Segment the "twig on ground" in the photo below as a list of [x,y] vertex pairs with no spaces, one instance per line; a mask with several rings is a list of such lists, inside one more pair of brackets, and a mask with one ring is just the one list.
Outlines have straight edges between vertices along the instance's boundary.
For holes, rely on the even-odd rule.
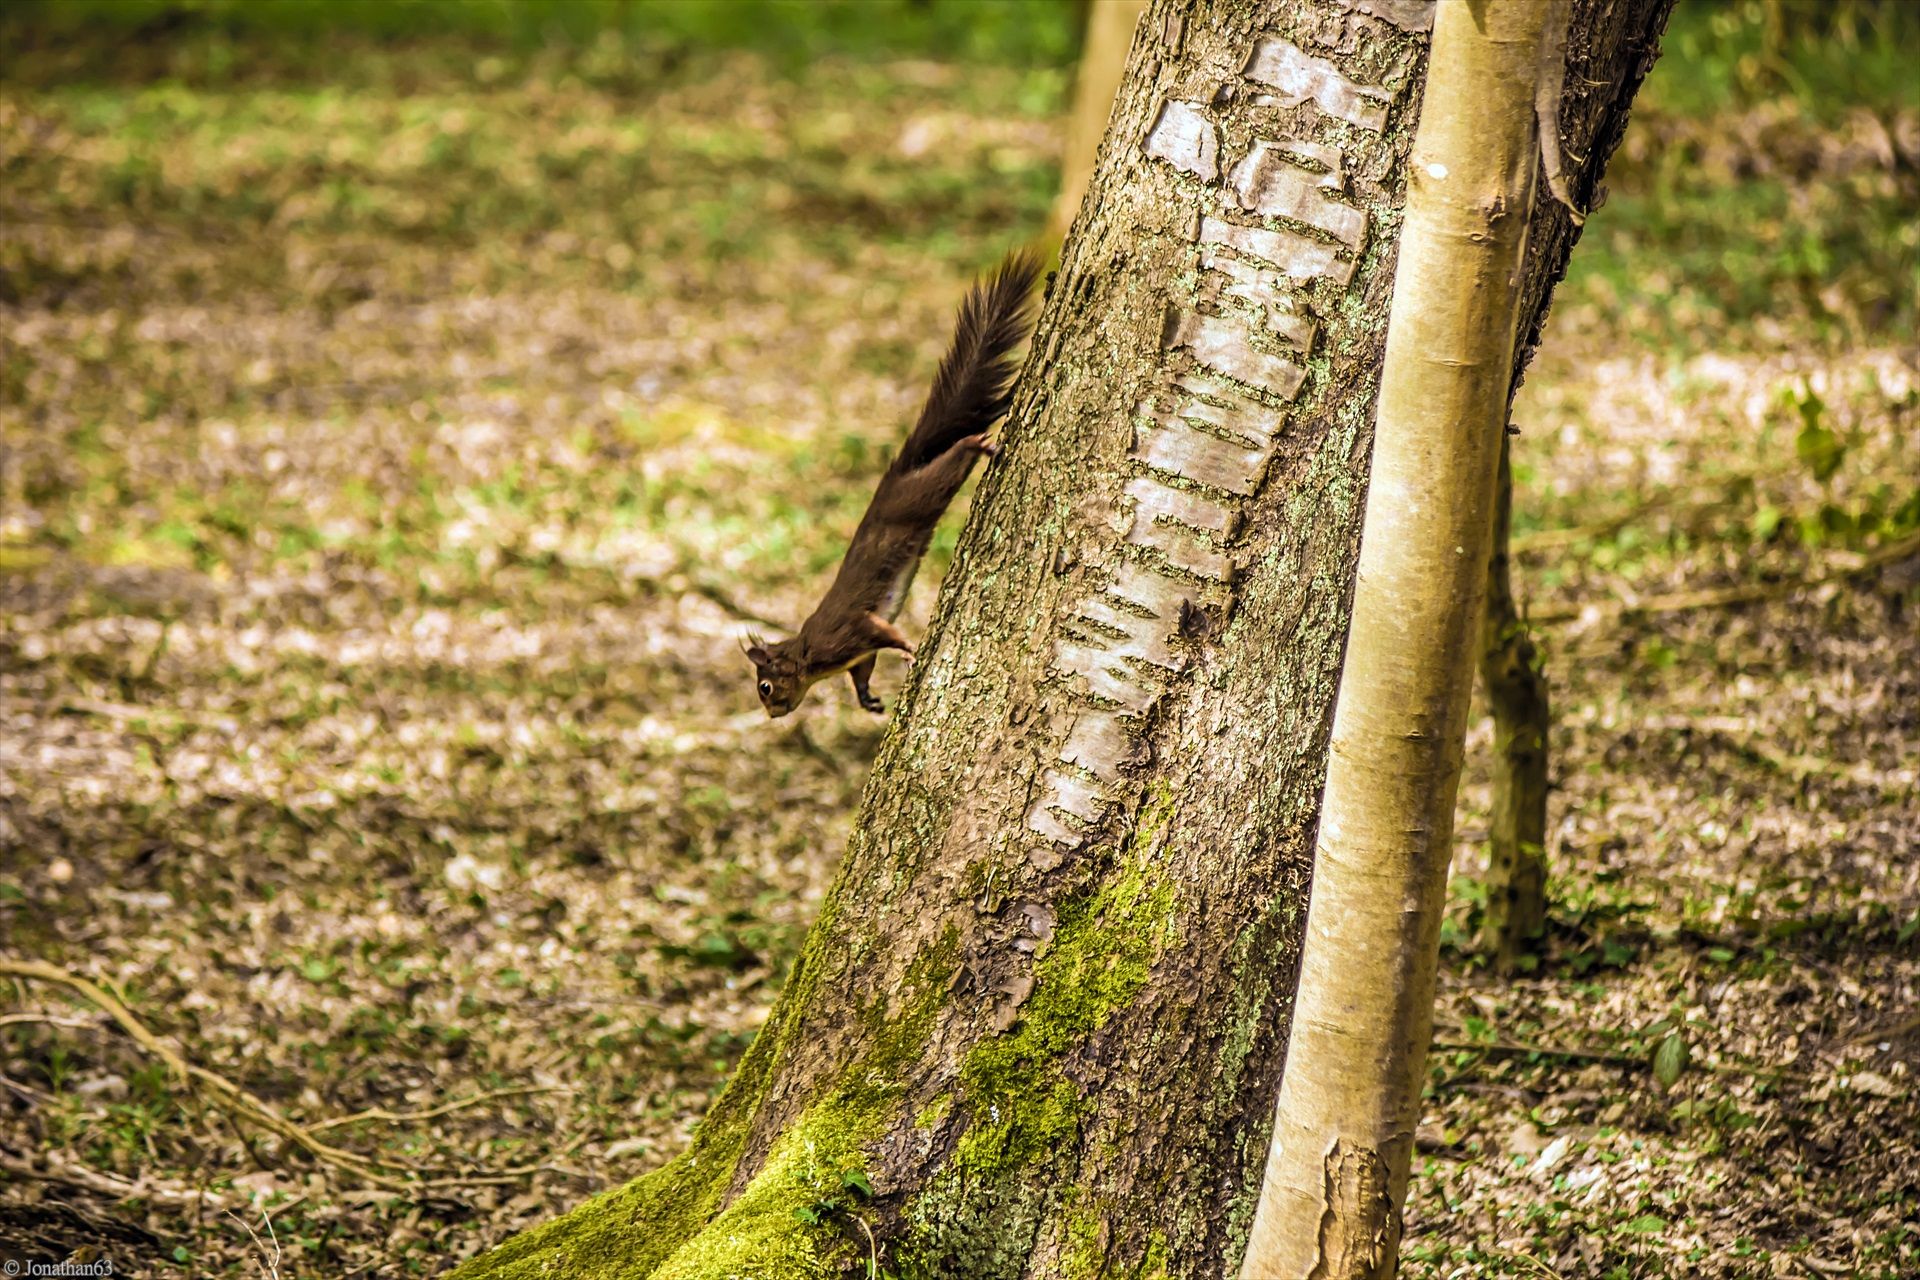
[[1516,554],[1532,554],[1607,537],[1658,511],[1671,510],[1677,515],[1688,516],[1729,506],[1731,501],[1724,489],[1708,489],[1685,493],[1671,493],[1648,499],[1604,519],[1580,525],[1531,531],[1512,535],[1509,548]]
[[1539,1274],[1555,1280],[1564,1280],[1560,1273],[1542,1260],[1528,1253],[1495,1247],[1488,1251],[1522,1263],[1532,1268]]
[[1588,1061],[1639,1068],[1649,1065],[1645,1056],[1639,1056],[1542,1045],[1511,1041],[1476,1042],[1446,1041],[1436,1039],[1430,1044],[1433,1049],[1440,1050],[1479,1053],[1482,1057],[1499,1056],[1526,1056],[1530,1055]]
[[853,1215],[865,1234],[869,1248],[869,1257],[867,1261],[867,1272],[869,1280],[877,1280],[878,1275],[877,1246],[876,1240],[866,1219],[863,1215]]
[[778,631],[785,631],[788,624],[764,617],[738,603],[723,589],[716,584],[688,573],[686,577],[688,592],[706,599],[740,621]]
[[0,1169],[16,1178],[62,1185],[117,1200],[142,1199],[157,1203],[180,1205],[210,1203],[223,1206],[231,1197],[203,1188],[190,1188],[148,1179],[133,1181],[71,1161],[50,1150],[41,1153],[44,1168],[8,1153],[0,1152]]
[[88,1019],[74,1018],[42,1013],[24,1012],[19,1013],[0,1015],[0,1026],[41,1024],[72,1029],[95,1030],[102,1029],[98,1023]]
[[1622,514],[1608,519],[1583,525],[1541,530],[1529,533],[1512,535],[1509,548],[1514,555],[1529,554],[1558,549],[1609,535],[1631,524],[1640,512]]
[[1909,1015],[1889,1025],[1863,1030],[1842,1041],[1847,1044],[1854,1044],[1880,1040],[1893,1040],[1920,1029],[1920,1011]]
[[0,702],[0,708],[42,715],[73,714],[121,722],[134,721],[167,721],[170,727],[187,726],[197,728],[213,728],[213,723],[177,708],[161,706],[150,706],[78,697],[65,697],[49,701],[11,697]]
[[1828,759],[1806,754],[1790,754],[1772,745],[1771,736],[1765,726],[1756,726],[1736,717],[1700,717],[1660,717],[1643,722],[1648,730],[1700,735],[1723,742],[1729,749],[1771,768],[1783,776],[1798,782],[1811,778],[1832,778],[1884,792],[1896,792],[1916,785],[1913,775],[1878,770],[1866,764]]
[[265,1129],[302,1148],[323,1164],[354,1171],[357,1175],[398,1188],[405,1182],[381,1170],[408,1168],[329,1145],[267,1103],[212,1072],[187,1061],[136,1018],[119,999],[99,984],[53,965],[32,961],[0,961],[0,975],[62,986],[80,995],[110,1016],[135,1043],[162,1061],[177,1080],[191,1089],[204,1092],[208,1100],[231,1117]]
[[491,1185],[516,1182],[545,1166],[539,1165],[513,1169],[435,1176],[432,1169],[362,1154],[328,1144],[315,1135],[323,1126],[306,1126],[293,1121],[269,1104],[213,1072],[189,1062],[137,1019],[119,998],[98,983],[58,967],[35,961],[0,960],[0,976],[49,983],[74,991],[107,1014],[139,1046],[164,1063],[175,1078],[206,1101],[237,1127],[241,1121],[264,1129],[301,1148],[321,1164],[349,1172],[385,1190],[403,1193],[414,1189],[468,1185]]
[[807,731],[804,724],[796,723],[791,737],[807,755],[823,765],[829,772],[837,776],[844,772],[841,762],[831,753],[817,743]]
[[270,1280],[280,1280],[280,1269],[281,1252],[270,1216],[263,1207],[261,1215],[269,1230],[272,1248],[270,1257],[264,1244],[248,1222],[230,1210],[227,1214],[242,1226],[261,1255],[260,1263],[262,1272]]
[[[1652,1070],[1651,1056],[1588,1050],[1505,1040],[1478,1043],[1434,1039],[1431,1043],[1431,1049],[1478,1053],[1486,1057],[1536,1056],[1594,1062],[1642,1070]],[[1807,1081],[1813,1077],[1785,1068],[1749,1063],[1690,1061],[1686,1069],[1756,1078]],[[1473,1063],[1462,1069],[1459,1075],[1463,1075],[1479,1064]]]
[[28,1101],[46,1105],[54,1101],[53,1095],[34,1089],[4,1075],[0,1075],[0,1088],[8,1089]]
[[407,1123],[431,1119],[501,1098],[567,1091],[562,1085],[535,1085],[495,1089],[417,1112],[396,1112],[375,1108],[345,1116],[331,1118],[311,1123],[306,1128],[314,1133],[363,1122]]

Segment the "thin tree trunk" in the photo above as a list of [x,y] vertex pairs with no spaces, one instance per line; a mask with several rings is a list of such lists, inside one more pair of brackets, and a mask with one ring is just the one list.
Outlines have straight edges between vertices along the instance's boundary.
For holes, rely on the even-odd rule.
[[1047,237],[1054,245],[1063,242],[1093,176],[1098,149],[1105,133],[1127,63],[1129,50],[1147,0],[1089,0],[1063,156],[1061,187],[1050,214]]
[[1394,1275],[1431,1020],[1439,925],[1452,844],[1452,821],[1488,574],[1490,536],[1513,372],[1523,261],[1542,152],[1535,111],[1544,53],[1564,44],[1567,8],[1537,0],[1475,0],[1439,6],[1415,143],[1376,424],[1360,562],[1315,855],[1312,901],[1269,1162],[1243,1265],[1245,1280],[1385,1280]]
[[1518,612],[1512,591],[1509,547],[1512,500],[1510,444],[1503,439],[1500,452],[1479,669],[1494,721],[1493,783],[1485,909],[1479,946],[1501,972],[1517,971],[1533,953],[1545,926],[1547,870],[1545,852],[1548,784],[1550,709],[1547,683],[1530,631]]
[[[777,1007],[684,1155],[469,1264],[461,1278],[815,1276],[872,1258],[901,1277],[1222,1276],[1237,1263],[1253,1208],[1282,1050],[1352,573],[1406,166],[1428,43],[1411,0],[1158,0],[1143,20],[1092,185],[1046,302],[998,458],[987,468],[956,558],[868,785],[840,873]],[[1574,146],[1617,135],[1618,89],[1645,69],[1611,42],[1578,66],[1588,90]],[[1557,257],[1530,267],[1528,306],[1542,308]],[[1643,18],[1661,0],[1584,0]],[[1552,240],[1564,215],[1539,210]]]

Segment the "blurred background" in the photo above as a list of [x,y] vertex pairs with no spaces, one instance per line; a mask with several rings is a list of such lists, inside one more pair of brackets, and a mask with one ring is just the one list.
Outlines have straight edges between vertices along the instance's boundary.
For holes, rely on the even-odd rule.
[[[48,986],[0,985],[0,1252],[51,1258],[92,1240],[124,1274],[255,1275],[257,1246],[224,1212],[271,1213],[294,1275],[418,1274],[673,1156],[761,1021],[834,870],[882,724],[831,685],[779,726],[760,716],[736,637],[798,622],[822,587],[928,380],[965,281],[1011,246],[1044,236],[1061,177],[1087,4],[1066,0],[201,0],[10,0],[0,14],[0,925],[6,952],[104,976],[184,1055],[379,1164],[343,1170],[198,1103],[91,1006]],[[1896,0],[1682,0],[1523,391],[1515,449],[1517,590],[1540,623],[1557,715],[1550,954],[1527,981],[1491,982],[1469,950],[1488,793],[1477,765],[1464,792],[1436,1064],[1406,1261],[1410,1275],[1525,1275],[1532,1257],[1587,1275],[1788,1274],[1803,1260],[1895,1277],[1920,1266],[1913,1184],[1916,963],[1920,657],[1913,621],[1920,282],[1920,6]],[[1675,1036],[1718,1065],[1646,1106],[1614,1067]],[[921,629],[962,519],[947,521],[907,615]],[[413,1164],[467,1180],[403,1196],[363,1173]],[[1880,1084],[1786,1090],[1754,1062]],[[1590,1060],[1506,1051],[1537,1040],[1586,1045]],[[1563,1134],[1556,1172],[1521,1171]]]

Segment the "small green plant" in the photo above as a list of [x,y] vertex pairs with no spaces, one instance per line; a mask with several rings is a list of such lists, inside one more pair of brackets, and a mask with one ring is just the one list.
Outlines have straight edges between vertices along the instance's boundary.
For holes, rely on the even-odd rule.
[[1803,383],[1784,391],[1782,400],[1797,411],[1801,421],[1801,427],[1795,439],[1795,454],[1816,480],[1824,484],[1838,471],[1846,458],[1847,446],[1825,423],[1825,401],[1811,388]]
[[51,1090],[56,1094],[64,1092],[66,1083],[74,1074],[74,1064],[70,1054],[61,1046],[56,1045],[50,1050],[42,1067],[43,1074]]
[[830,1170],[810,1167],[801,1174],[815,1198],[792,1209],[794,1218],[809,1225],[839,1231],[858,1242],[849,1228],[857,1226],[864,1238],[867,1254],[866,1272],[869,1280],[891,1280],[891,1274],[879,1267],[877,1245],[870,1226],[857,1209],[874,1195],[872,1184],[864,1171],[858,1168]]
[[[1793,411],[1800,423],[1794,438],[1795,457],[1809,476],[1827,491],[1817,508],[1800,514],[1792,527],[1804,545],[1858,547],[1877,537],[1900,537],[1920,527],[1920,490],[1887,483],[1855,488],[1847,495],[1835,491],[1834,482],[1846,463],[1854,443],[1829,423],[1828,405],[1818,392],[1802,381],[1784,388],[1778,397],[1782,408]],[[1775,507],[1761,506],[1751,522],[1755,535],[1765,541],[1777,533],[1785,514]]]

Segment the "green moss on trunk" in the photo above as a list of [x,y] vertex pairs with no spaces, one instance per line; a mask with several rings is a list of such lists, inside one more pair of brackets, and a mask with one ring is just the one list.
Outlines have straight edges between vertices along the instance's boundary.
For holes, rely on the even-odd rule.
[[[957,936],[951,929],[912,964],[903,1005],[890,1019],[880,1019],[863,1054],[780,1135],[741,1193],[723,1206],[769,1076],[784,1048],[785,1028],[769,1027],[756,1042],[686,1153],[660,1170],[595,1199],[461,1267],[449,1280],[688,1280],[750,1275],[758,1280],[803,1280],[839,1274],[855,1247],[833,1214],[812,1222],[795,1213],[845,1193],[844,1174],[864,1168],[866,1149],[895,1119],[908,1084],[902,1073],[922,1054],[957,965]],[[818,969],[811,951],[795,969],[796,986]]]
[[1023,1269],[1045,1206],[1047,1180],[1033,1176],[1033,1168],[1068,1157],[1094,1104],[1064,1070],[1072,1053],[1139,994],[1173,930],[1175,894],[1155,863],[1175,800],[1163,785],[1143,812],[1112,879],[1065,911],[1052,941],[1035,963],[1035,987],[1009,1033],[980,1042],[961,1064],[962,1096],[968,1119],[951,1159],[907,1210],[908,1234],[896,1253],[902,1275],[1016,1276]]

